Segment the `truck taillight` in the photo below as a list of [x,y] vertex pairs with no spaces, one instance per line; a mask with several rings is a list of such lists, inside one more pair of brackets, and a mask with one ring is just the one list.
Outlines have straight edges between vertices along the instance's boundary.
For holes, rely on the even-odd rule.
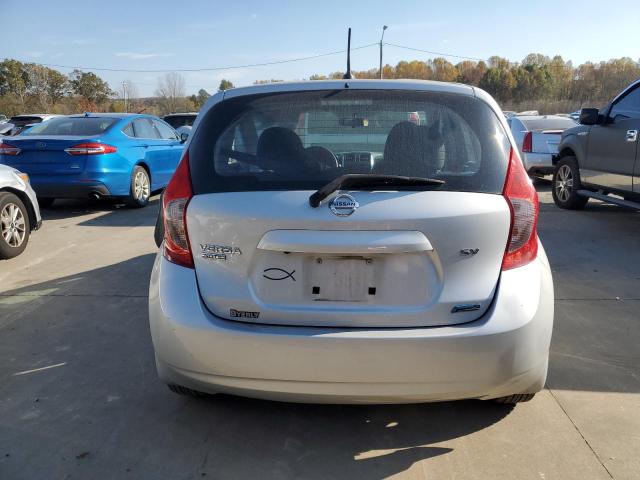
[[0,155],[4,155],[13,156],[19,155],[21,151],[21,149],[15,146],[8,143],[4,142],[0,143]]
[[532,151],[532,132],[530,131],[525,134],[523,142],[522,151],[525,153],[531,153]]
[[187,207],[193,195],[189,166],[189,155],[187,150],[163,193],[162,202],[164,225],[164,233],[163,254],[168,261],[184,267],[194,268],[194,263],[189,241],[187,226]]
[[513,148],[510,154],[508,170],[503,194],[509,206],[511,215],[511,224],[507,246],[502,265],[502,270],[507,270],[528,264],[536,258],[538,249],[537,224],[539,210],[538,195],[523,166],[522,162]]
[[74,156],[81,155],[93,155],[113,153],[117,152],[117,148],[114,146],[96,142],[88,142],[75,145],[64,150],[67,153]]

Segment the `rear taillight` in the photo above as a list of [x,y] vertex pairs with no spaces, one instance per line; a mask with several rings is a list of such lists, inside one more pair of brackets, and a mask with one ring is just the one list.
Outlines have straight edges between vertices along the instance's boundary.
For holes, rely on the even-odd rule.
[[13,156],[19,155],[21,151],[21,149],[11,144],[2,142],[1,144],[0,142],[0,155],[4,155]]
[[531,133],[530,131],[525,134],[523,142],[522,151],[525,153],[531,153],[532,151],[532,131]]
[[190,175],[188,150],[186,151],[175,172],[163,194],[162,203],[164,222],[164,238],[163,253],[166,259],[173,263],[190,268],[194,268],[193,258],[189,242],[186,219],[187,207],[193,195]]
[[502,265],[502,270],[507,270],[528,264],[536,258],[538,248],[537,225],[539,206],[537,193],[523,166],[522,162],[514,149],[511,150],[508,170],[503,195],[507,200],[511,214],[511,223],[509,238]]
[[111,145],[101,143],[93,142],[88,142],[86,143],[78,144],[71,147],[65,149],[64,151],[69,154],[74,156],[81,155],[95,155],[113,153],[117,151],[117,148]]

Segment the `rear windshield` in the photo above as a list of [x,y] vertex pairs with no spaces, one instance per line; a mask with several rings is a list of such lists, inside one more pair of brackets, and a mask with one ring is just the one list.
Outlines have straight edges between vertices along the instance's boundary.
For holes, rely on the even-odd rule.
[[176,129],[182,126],[192,126],[196,118],[196,115],[173,115],[169,116],[164,116],[163,120],[170,125],[175,129]]
[[207,113],[194,136],[190,149],[190,163],[196,192],[317,189],[339,176],[350,173],[369,173],[433,178],[446,181],[440,190],[501,193],[508,163],[509,142],[495,113],[483,102],[473,97],[453,94],[391,90],[334,90],[283,93],[246,96],[223,101]]
[[40,124],[33,127],[28,131],[23,134],[27,136],[31,135],[72,136],[92,136],[102,134],[111,126],[119,120],[115,118],[97,117],[59,117]]
[[569,118],[559,117],[555,117],[551,118],[529,119],[526,120],[521,119],[521,121],[529,131],[558,130],[562,130],[577,126],[576,122]]

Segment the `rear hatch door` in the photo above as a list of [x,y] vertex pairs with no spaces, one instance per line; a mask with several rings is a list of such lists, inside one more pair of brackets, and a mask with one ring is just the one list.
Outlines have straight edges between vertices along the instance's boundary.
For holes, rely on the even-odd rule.
[[[188,155],[194,195],[187,208],[187,224],[200,294],[208,310],[225,319],[268,324],[346,327],[406,327],[451,325],[476,320],[489,308],[499,279],[510,227],[510,209],[502,194],[510,149],[503,118],[468,87],[450,86],[445,94],[439,85],[424,85],[425,91],[390,90],[380,83],[311,83],[302,90],[230,98],[203,113],[190,140]],[[414,184],[354,185],[331,193],[316,209],[310,205],[310,195],[341,176],[362,173],[363,165],[340,162],[338,158],[365,153],[377,161],[368,163],[369,175],[411,177],[425,181],[421,188]]]

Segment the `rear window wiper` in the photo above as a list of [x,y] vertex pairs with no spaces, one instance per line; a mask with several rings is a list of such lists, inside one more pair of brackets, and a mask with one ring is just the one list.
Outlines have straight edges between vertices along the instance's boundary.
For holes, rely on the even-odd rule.
[[333,180],[318,190],[309,197],[309,203],[311,207],[315,208],[319,206],[322,201],[334,192],[338,190],[359,187],[403,187],[422,186],[438,188],[446,182],[442,180],[420,177],[414,177],[391,175],[369,174],[345,174]]

